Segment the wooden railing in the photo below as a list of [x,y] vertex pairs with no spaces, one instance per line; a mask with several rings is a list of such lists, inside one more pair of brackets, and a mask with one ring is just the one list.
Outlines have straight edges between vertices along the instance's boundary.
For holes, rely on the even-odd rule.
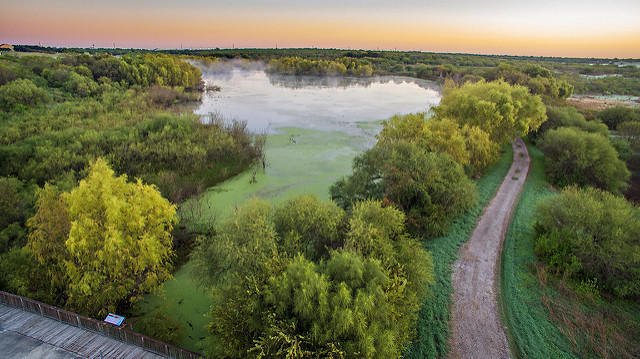
[[179,348],[125,328],[117,327],[108,323],[87,317],[36,301],[31,299],[0,291],[0,303],[17,308],[49,318],[112,338],[128,344],[137,346],[160,355],[181,359],[193,359],[202,357],[200,354]]

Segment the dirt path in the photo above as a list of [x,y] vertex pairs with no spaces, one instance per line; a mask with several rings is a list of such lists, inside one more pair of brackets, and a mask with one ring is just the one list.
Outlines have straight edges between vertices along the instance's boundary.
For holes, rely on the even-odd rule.
[[494,198],[486,208],[470,238],[460,250],[458,259],[453,267],[453,279],[454,295],[452,307],[451,333],[449,341],[451,358],[510,358],[510,353],[507,338],[501,322],[497,298],[499,287],[499,271],[502,243],[511,218],[512,212],[525,181],[529,168],[529,156],[523,141],[519,139],[513,143],[514,159],[511,167]]

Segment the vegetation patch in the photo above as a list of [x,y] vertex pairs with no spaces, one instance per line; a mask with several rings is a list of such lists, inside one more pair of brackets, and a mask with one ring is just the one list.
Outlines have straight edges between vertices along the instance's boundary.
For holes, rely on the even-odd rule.
[[619,300],[614,298],[602,299],[592,282],[587,281],[573,285],[560,277],[553,276],[551,271],[538,261],[534,250],[536,242],[535,219],[537,205],[554,195],[545,179],[543,155],[536,147],[529,146],[529,152],[532,158],[531,167],[525,187],[506,236],[503,251],[501,296],[504,322],[507,326],[512,349],[517,357],[546,358],[607,357],[616,358],[628,358],[637,357],[638,342],[640,326],[640,309],[637,302]]
[[356,203],[349,215],[331,202],[322,202],[311,196],[301,196],[273,208],[265,201],[254,200],[244,205],[212,235],[201,239],[194,258],[200,278],[210,288],[213,299],[209,328],[212,336],[207,352],[214,357],[353,357],[384,358],[399,357],[412,335],[418,310],[433,276],[431,257],[418,241],[407,234],[404,227],[404,213],[390,206],[384,208],[379,200]]

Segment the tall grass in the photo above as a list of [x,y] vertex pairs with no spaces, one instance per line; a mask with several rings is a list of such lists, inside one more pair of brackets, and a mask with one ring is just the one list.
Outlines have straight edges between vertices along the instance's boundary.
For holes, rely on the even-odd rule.
[[513,152],[511,146],[505,146],[505,150],[499,161],[488,170],[486,174],[476,182],[478,190],[479,199],[475,207],[459,218],[453,223],[448,235],[434,239],[425,241],[425,246],[431,253],[433,257],[436,282],[431,286],[429,296],[423,304],[418,320],[417,329],[417,336],[406,352],[403,358],[433,358],[446,356],[448,349],[449,326],[451,297],[453,290],[451,280],[452,266],[457,258],[459,247],[468,240],[481,214],[488,203],[492,199],[508,171],[513,158]]

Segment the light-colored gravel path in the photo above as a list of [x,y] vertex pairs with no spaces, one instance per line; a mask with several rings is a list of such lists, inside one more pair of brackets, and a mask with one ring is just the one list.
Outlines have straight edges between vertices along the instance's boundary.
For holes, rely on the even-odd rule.
[[501,250],[504,237],[510,222],[512,213],[526,179],[529,168],[529,156],[525,145],[522,140],[518,139],[513,142],[514,157],[512,165],[495,196],[485,209],[470,238],[460,250],[459,255],[453,269],[453,281],[454,293],[450,326],[449,358],[510,358],[510,353],[505,330],[501,322],[498,301]]

